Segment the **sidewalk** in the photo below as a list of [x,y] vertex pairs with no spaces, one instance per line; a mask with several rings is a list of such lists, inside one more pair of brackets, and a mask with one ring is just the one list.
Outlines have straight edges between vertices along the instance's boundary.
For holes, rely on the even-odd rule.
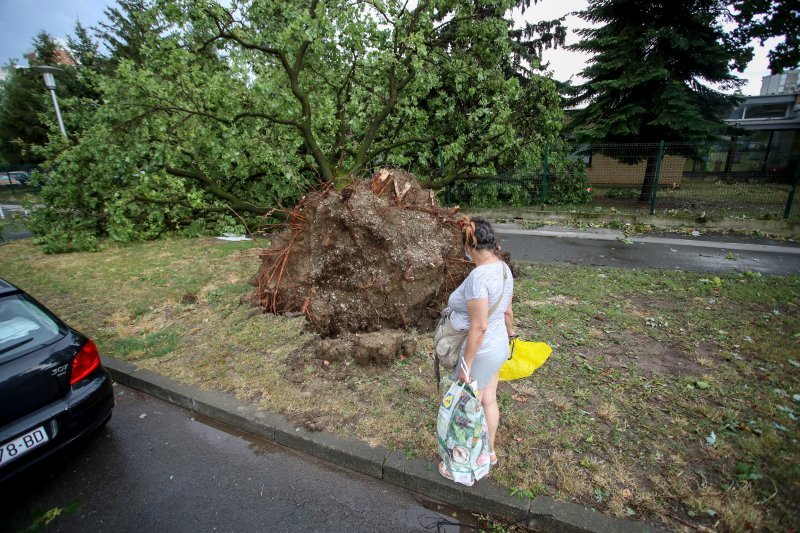
[[523,496],[511,496],[509,490],[499,485],[490,478],[482,480],[471,487],[461,486],[446,480],[439,475],[435,465],[418,459],[408,459],[405,454],[380,447],[371,447],[362,441],[321,432],[312,432],[294,425],[283,416],[258,410],[227,395],[216,392],[204,392],[194,387],[179,384],[146,369],[141,369],[129,363],[102,356],[102,361],[115,381],[228,425],[324,460],[341,467],[356,471],[464,510],[502,518],[537,531],[582,532],[626,532],[659,531],[658,527],[648,523],[618,520],[575,504],[557,502],[551,498],[542,496],[533,499]]
[[[631,235],[627,238],[634,243],[645,243],[749,251],[795,254],[800,255],[800,243],[791,241],[775,241],[764,238],[751,238],[734,235],[724,235],[713,233],[708,233],[695,236],[676,236],[664,237],[659,234]],[[617,241],[625,238],[624,231],[600,228],[576,229],[558,226],[545,227],[534,229],[525,229],[519,224],[500,223],[493,226],[497,233],[504,234],[523,235],[547,237],[584,239],[610,241]]]
[[654,233],[625,236],[624,231],[598,228],[578,229],[561,226],[549,226],[526,230],[519,224],[497,223],[494,227],[502,248],[511,253],[512,258],[537,263],[569,264],[584,266],[636,269],[676,270],[708,274],[739,274],[749,272],[767,276],[800,274],[800,242],[768,239],[763,237],[694,232],[694,234]]

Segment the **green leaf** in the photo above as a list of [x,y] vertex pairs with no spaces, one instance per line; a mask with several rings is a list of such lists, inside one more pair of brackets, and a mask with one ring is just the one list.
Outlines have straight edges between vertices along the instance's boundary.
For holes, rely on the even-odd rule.
[[758,471],[754,466],[743,462],[737,462],[735,466],[735,477],[737,480],[746,481],[744,480],[753,481],[758,480],[764,478],[763,474]]

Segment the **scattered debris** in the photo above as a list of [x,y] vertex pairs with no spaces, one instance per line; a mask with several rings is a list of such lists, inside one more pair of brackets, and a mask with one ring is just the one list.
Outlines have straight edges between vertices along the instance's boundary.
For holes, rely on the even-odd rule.
[[248,241],[252,240],[252,239],[242,235],[238,235],[230,233],[223,233],[223,235],[215,238],[219,240],[239,242],[237,241]]
[[795,421],[799,420],[794,410],[788,407],[781,405],[776,406],[776,408],[780,411],[786,414],[791,420]]
[[647,316],[645,319],[645,325],[653,328],[660,327],[658,328],[668,327],[669,325],[668,321],[663,317],[658,317],[656,318]]

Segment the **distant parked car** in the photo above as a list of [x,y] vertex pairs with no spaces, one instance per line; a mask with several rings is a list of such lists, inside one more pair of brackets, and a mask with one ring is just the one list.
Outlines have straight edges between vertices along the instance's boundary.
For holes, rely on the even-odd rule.
[[14,180],[21,185],[27,185],[30,180],[31,176],[30,172],[22,171],[12,171],[8,173],[8,177]]
[[92,340],[71,328],[33,298],[17,287],[0,278],[0,482],[55,453],[106,424],[111,418],[114,400],[111,378],[101,364],[97,348]]

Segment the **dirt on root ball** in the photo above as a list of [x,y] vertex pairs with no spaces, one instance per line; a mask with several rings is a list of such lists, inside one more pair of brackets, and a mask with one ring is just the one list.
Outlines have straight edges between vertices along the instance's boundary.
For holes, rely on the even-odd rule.
[[354,341],[354,347],[352,355],[356,362],[362,365],[372,364],[383,365],[388,365],[402,354],[402,350],[401,346],[404,340],[402,332],[395,330],[388,330],[376,332],[357,334]]
[[410,357],[416,352],[417,341],[401,330],[381,330],[376,332],[353,334],[345,334],[338,338],[319,339],[314,345],[314,353],[317,358],[328,363],[343,361],[350,355],[358,363],[362,365],[376,364],[381,365],[387,365],[401,356]]
[[[355,182],[341,191],[328,187],[310,194],[292,211],[286,229],[274,237],[270,248],[262,254],[262,266],[250,282],[256,287],[249,298],[268,313],[303,313],[311,329],[326,338],[346,334],[402,329],[413,326],[431,329],[449,294],[466,276],[473,266],[464,259],[461,234],[456,221],[456,210],[439,206],[434,193],[421,187],[414,176],[401,170],[383,169],[367,180]],[[403,353],[403,339],[401,335],[399,343],[386,353],[365,355],[362,359],[376,362]],[[341,346],[329,345],[329,361],[343,357]]]
[[329,362],[336,362],[343,361],[352,351],[352,342],[343,339],[333,338],[321,339],[315,346],[315,353],[317,358]]

